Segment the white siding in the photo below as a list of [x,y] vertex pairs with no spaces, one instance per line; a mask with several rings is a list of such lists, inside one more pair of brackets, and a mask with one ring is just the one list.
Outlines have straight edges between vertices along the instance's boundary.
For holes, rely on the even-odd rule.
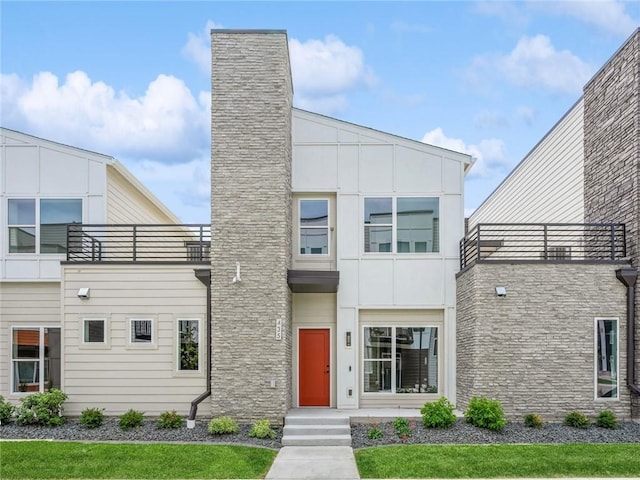
[[580,223],[584,222],[583,193],[583,166],[584,162],[583,135],[584,122],[583,117],[584,106],[581,98],[510,174],[502,183],[469,218],[469,230],[479,223]]
[[59,327],[61,323],[60,318],[60,283],[22,283],[0,282],[0,394],[7,399],[15,400],[19,397],[10,395],[10,372],[9,368],[11,361],[11,327],[19,326],[30,327],[50,326]]
[[[173,408],[182,414],[188,413],[191,401],[205,390],[206,384],[206,364],[204,360],[206,336],[206,288],[195,276],[192,266],[125,265],[119,266],[85,266],[82,270],[66,264],[63,268],[63,296],[64,308],[63,331],[63,390],[70,396],[65,405],[65,411],[73,415],[88,407],[105,408],[105,414],[117,415],[133,407],[153,416]],[[200,358],[201,368],[199,372],[177,372],[177,323],[178,319],[200,319]],[[82,318],[105,318],[108,323],[108,345],[104,347],[87,346],[82,343]],[[154,332],[157,336],[152,348],[132,346],[129,341],[129,322],[130,318],[148,318],[154,321]],[[82,300],[77,297],[78,288],[90,287],[90,299]]]

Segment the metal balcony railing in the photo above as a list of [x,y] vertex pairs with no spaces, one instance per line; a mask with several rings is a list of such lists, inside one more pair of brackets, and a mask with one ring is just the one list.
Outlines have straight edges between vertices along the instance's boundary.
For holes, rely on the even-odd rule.
[[476,262],[503,261],[525,261],[548,262],[577,261],[611,261],[620,260],[626,257],[625,224],[603,223],[569,224],[554,223],[542,224],[512,223],[487,223],[476,225],[460,242],[460,267],[464,268]]
[[67,226],[67,261],[91,263],[96,262],[126,262],[151,263],[170,262],[201,263],[210,261],[211,226],[204,224],[72,224]]

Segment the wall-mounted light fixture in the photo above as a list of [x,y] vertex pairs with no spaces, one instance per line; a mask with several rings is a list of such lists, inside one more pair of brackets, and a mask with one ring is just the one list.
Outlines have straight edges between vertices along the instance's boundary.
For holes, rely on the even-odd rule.
[[236,283],[241,282],[240,267],[240,263],[238,262],[236,262],[236,274],[233,278],[231,283]]
[[506,287],[502,286],[496,286],[495,289],[496,296],[501,297],[506,297],[507,295]]
[[82,288],[80,288],[77,293],[77,296],[81,299],[89,299],[90,297],[90,288],[86,287]]
[[346,333],[345,331],[345,343],[346,347],[351,347],[352,343],[352,336],[351,331],[347,331]]

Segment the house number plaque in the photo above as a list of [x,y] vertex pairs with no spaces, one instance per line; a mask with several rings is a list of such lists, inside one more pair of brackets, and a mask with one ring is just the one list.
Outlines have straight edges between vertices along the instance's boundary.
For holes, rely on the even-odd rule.
[[278,340],[282,340],[282,320],[280,319],[276,319],[275,328],[275,339]]

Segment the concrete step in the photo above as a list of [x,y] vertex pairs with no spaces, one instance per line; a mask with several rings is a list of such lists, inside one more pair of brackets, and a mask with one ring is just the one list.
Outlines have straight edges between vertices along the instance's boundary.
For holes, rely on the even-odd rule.
[[287,416],[285,419],[285,425],[350,425],[350,421],[349,417],[345,416],[297,416]]
[[283,429],[283,436],[292,435],[309,435],[313,436],[322,435],[350,435],[350,425],[309,425],[311,424],[296,425],[286,424]]
[[351,446],[351,434],[346,435],[284,435],[281,442],[283,446]]

